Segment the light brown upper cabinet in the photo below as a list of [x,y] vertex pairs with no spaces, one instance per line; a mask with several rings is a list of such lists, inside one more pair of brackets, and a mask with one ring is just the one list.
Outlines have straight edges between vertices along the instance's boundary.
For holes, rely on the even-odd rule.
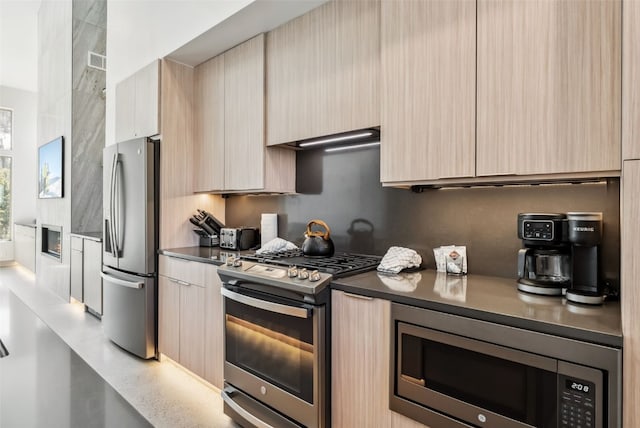
[[379,95],[380,53],[380,0],[333,0],[267,33],[267,146],[275,145],[315,137],[380,125]]
[[195,157],[194,162],[197,172],[194,176],[194,188],[196,192],[201,191],[220,190],[224,189],[225,163],[224,157],[225,139],[225,88],[224,55],[220,55],[209,60],[195,68],[194,114],[195,118],[194,137],[195,141],[194,148]]
[[620,171],[621,166],[621,112],[621,2],[617,0],[575,1],[553,0],[546,1],[478,0],[477,107],[477,176],[600,172]]
[[295,192],[295,152],[287,149],[265,147],[265,36],[261,34],[198,66],[195,70],[195,163],[197,167],[195,191],[225,193],[266,192]]
[[623,159],[640,159],[640,78],[640,24],[640,1],[625,1],[623,15],[623,41],[622,102],[622,135]]
[[381,138],[381,181],[388,184],[456,177],[473,177],[475,173],[475,111],[476,5],[474,1],[452,0],[448,1],[383,1],[381,12],[382,90]]
[[115,135],[116,143],[139,137],[153,136],[160,133],[159,111],[160,89],[160,60],[156,60],[116,85],[115,116]]

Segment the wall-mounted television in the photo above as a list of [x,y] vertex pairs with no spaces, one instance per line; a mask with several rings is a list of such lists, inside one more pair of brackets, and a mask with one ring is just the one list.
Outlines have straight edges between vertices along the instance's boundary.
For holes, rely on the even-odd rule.
[[64,177],[64,138],[61,136],[39,147],[38,178],[39,187],[38,198],[63,198],[63,193],[64,185],[63,181]]

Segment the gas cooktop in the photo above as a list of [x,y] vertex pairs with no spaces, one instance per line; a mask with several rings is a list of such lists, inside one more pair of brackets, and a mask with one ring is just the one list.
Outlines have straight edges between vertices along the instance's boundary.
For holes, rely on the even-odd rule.
[[300,269],[315,270],[332,275],[335,278],[344,277],[376,269],[382,258],[381,256],[367,255],[351,253],[336,253],[330,257],[314,257],[304,256],[301,250],[289,250],[285,251],[268,253],[243,255],[241,259],[254,262],[282,266],[294,266]]

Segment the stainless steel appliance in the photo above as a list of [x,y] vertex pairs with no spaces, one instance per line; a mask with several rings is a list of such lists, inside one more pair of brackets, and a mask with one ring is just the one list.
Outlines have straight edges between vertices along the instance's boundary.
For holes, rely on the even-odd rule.
[[241,424],[260,427],[330,427],[330,388],[328,383],[330,354],[329,345],[330,324],[329,285],[334,275],[345,276],[359,271],[375,269],[381,257],[338,253],[332,258],[306,258],[298,251],[268,254],[243,256],[244,260],[229,258],[218,271],[223,283],[225,327],[225,362],[224,367],[225,387],[222,393],[225,413]]
[[561,295],[571,282],[571,247],[567,237],[567,223],[565,214],[533,213],[520,213],[518,217],[518,236],[526,247],[518,251],[518,279],[517,286],[519,290],[531,293],[545,295]]
[[141,138],[105,147],[103,154],[104,233],[103,246],[103,315],[102,320],[105,333],[115,344],[140,357],[147,359],[157,356],[156,338],[157,312],[157,290],[156,277],[158,238],[158,196],[159,142],[146,138]]
[[567,214],[568,224],[568,239],[572,246],[572,279],[570,288],[566,292],[566,299],[572,302],[586,304],[602,304],[604,297],[602,282],[599,269],[599,247],[602,237],[602,212],[571,212]]
[[221,228],[220,233],[220,247],[223,248],[235,250],[249,250],[258,244],[258,231],[256,228],[242,227],[240,228]]
[[621,379],[622,351],[619,349],[425,309],[393,303],[392,308],[392,327],[394,332],[391,353],[390,408],[427,425],[436,427],[536,427],[540,428],[571,427],[613,428],[621,426]]

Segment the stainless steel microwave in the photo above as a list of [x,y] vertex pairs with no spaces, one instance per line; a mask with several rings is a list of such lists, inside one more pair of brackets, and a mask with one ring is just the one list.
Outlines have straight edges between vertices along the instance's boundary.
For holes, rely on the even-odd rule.
[[514,428],[531,427],[548,428],[563,427],[604,428],[621,426],[621,365],[622,353],[620,349],[561,337],[479,320],[393,303],[392,308],[393,337],[391,354],[390,409],[432,427],[471,427]]

